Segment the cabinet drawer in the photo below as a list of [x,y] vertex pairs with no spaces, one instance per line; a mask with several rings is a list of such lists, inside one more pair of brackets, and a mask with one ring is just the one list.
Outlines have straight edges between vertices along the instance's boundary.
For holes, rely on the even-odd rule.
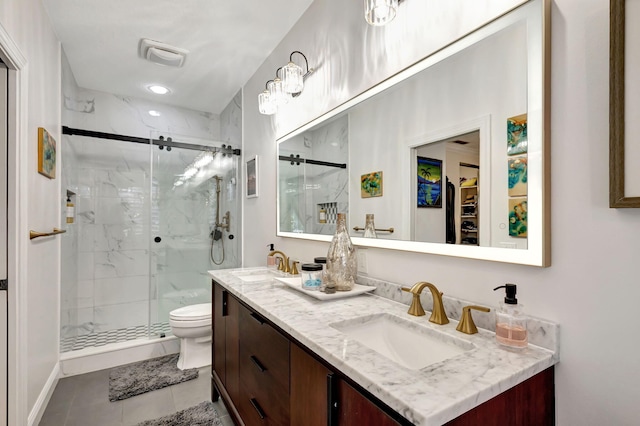
[[247,366],[251,372],[259,372],[259,376],[265,376],[271,379],[284,391],[288,393],[289,381],[289,340],[268,324],[259,316],[243,308],[241,312],[240,327],[240,358],[242,366]]
[[254,425],[276,425],[280,426],[289,425],[289,341],[260,317],[252,313],[248,310],[242,307],[240,325],[240,387],[242,391],[237,405],[244,422],[247,426]]

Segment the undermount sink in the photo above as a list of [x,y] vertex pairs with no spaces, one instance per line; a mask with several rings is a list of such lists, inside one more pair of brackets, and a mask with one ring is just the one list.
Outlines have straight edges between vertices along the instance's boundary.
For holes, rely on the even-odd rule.
[[442,333],[390,314],[374,314],[340,322],[328,324],[333,328],[343,333],[352,339],[393,361],[409,369],[418,370],[435,363],[454,357],[474,348],[473,344],[464,340]]
[[245,282],[269,281],[273,279],[275,275],[267,269],[259,269],[253,270],[232,272],[232,274],[240,279]]

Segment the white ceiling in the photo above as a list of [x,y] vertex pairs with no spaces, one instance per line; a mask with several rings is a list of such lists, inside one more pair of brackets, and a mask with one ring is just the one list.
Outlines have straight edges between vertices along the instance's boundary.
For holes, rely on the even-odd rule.
[[[264,61],[309,6],[313,0],[58,0],[42,0],[48,12],[79,86],[85,88],[121,95],[137,97],[206,112],[220,113]],[[182,68],[166,67],[149,62],[139,56],[139,43],[142,38],[148,38],[190,51]],[[160,84],[172,89],[170,94],[162,96],[151,93],[145,88],[150,84]],[[283,57],[281,62],[286,63],[288,59]]]

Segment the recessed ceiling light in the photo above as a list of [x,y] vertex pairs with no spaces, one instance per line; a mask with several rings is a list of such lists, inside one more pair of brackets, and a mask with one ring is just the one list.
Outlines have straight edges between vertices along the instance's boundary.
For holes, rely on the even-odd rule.
[[149,87],[148,85],[148,90],[152,91],[154,93],[162,95],[169,93],[170,91],[169,89],[163,86],[159,85],[150,85]]
[[154,110],[150,110],[149,109],[148,114],[154,117],[158,117],[162,115],[161,114],[159,111]]

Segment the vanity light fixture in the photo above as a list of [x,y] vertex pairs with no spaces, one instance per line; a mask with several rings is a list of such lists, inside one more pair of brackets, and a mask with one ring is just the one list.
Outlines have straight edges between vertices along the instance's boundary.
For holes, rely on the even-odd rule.
[[[282,79],[285,92],[289,93],[294,97],[298,96],[302,92],[304,85],[304,79],[313,72],[313,69],[309,70],[308,61],[305,55],[299,51],[293,51],[290,55],[290,59],[287,65],[282,68]],[[293,62],[293,56],[296,52],[303,57],[305,61],[306,71],[303,73],[302,67]]]
[[[258,105],[260,113],[267,115],[271,115],[277,112],[278,107],[287,103],[293,98],[300,95],[304,86],[304,81],[314,70],[309,68],[306,56],[301,51],[293,51],[290,55],[289,61],[286,66],[281,67],[276,70],[276,77],[272,80],[267,81],[266,85],[266,90],[259,94],[258,99]],[[293,56],[297,53],[304,57],[305,62],[306,72],[304,72],[302,67],[293,62]]]
[[393,20],[395,18],[399,2],[403,0],[364,0],[365,16],[367,23],[373,26],[382,26]]

